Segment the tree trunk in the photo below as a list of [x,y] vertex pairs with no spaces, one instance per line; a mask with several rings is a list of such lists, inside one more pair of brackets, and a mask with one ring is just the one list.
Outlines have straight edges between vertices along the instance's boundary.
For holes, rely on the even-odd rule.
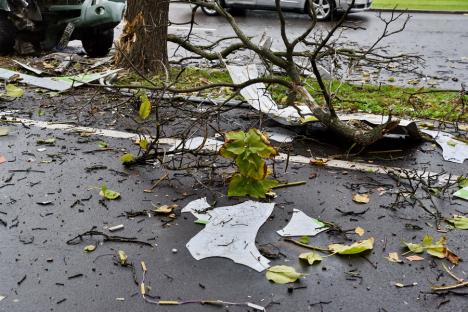
[[141,73],[152,73],[156,74],[161,73],[168,69],[167,40],[167,36],[169,5],[170,0],[127,0],[128,7],[125,17],[123,33],[117,45],[117,52],[115,60],[117,66],[135,69]]

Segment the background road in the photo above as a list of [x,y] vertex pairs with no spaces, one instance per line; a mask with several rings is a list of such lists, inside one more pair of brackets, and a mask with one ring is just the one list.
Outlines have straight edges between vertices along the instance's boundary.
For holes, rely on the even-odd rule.
[[[442,14],[412,13],[405,31],[383,41],[381,46],[386,46],[386,51],[390,54],[407,53],[421,55],[426,61],[420,72],[428,76],[428,81],[442,88],[459,89],[462,82],[468,83],[468,20],[468,15]],[[343,31],[341,40],[349,44],[355,43],[360,46],[369,46],[382,32],[384,24],[379,18],[379,12],[365,12],[349,15],[348,22],[364,29]],[[235,17],[242,28],[248,35],[259,37],[265,32],[274,39],[274,48],[281,49],[282,45],[280,34],[279,22],[276,13],[265,11],[248,11],[244,16]],[[229,25],[222,17],[209,17],[199,12],[196,16],[195,34],[204,40],[213,40],[233,34]],[[299,35],[307,26],[310,20],[306,15],[293,13],[286,13],[287,31],[290,36]],[[173,4],[170,13],[172,22],[181,22],[190,20],[191,10],[187,5]],[[187,26],[172,26],[169,31],[179,34],[187,33]],[[333,23],[321,22],[317,28],[317,32],[329,30]],[[403,84],[415,77],[411,75],[398,76],[397,84]],[[400,27],[406,15],[395,24],[395,28]],[[376,77],[378,81],[387,81],[388,75],[381,77]],[[383,12],[382,17],[388,19],[391,15]]]

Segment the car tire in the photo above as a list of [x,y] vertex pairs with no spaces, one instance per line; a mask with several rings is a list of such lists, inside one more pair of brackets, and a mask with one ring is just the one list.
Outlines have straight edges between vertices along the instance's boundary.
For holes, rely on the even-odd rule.
[[17,31],[16,28],[13,23],[9,20],[7,15],[5,14],[0,13],[0,55],[4,55],[8,54],[13,51]]
[[106,30],[92,30],[88,32],[83,32],[85,33],[81,39],[83,47],[86,53],[90,57],[103,57],[107,55],[112,47],[114,39],[114,29],[108,29]]
[[[201,6],[201,8],[204,14],[208,16],[217,16],[219,15],[217,11],[212,9],[206,8],[208,7]],[[205,0],[205,2],[212,3],[216,2],[213,0]]]
[[[324,21],[332,19],[336,11],[336,5],[334,0],[314,0],[310,1],[312,2],[316,9],[316,19],[319,21]],[[310,9],[309,5],[309,1],[306,1],[306,6],[304,11],[309,12]]]

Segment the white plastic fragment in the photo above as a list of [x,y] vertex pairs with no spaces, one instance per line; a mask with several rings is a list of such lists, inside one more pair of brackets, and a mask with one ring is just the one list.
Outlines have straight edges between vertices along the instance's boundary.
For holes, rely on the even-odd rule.
[[[276,102],[272,98],[270,94],[266,89],[265,83],[257,83],[242,89],[240,93],[254,109],[258,110],[266,114],[278,122],[285,125],[300,125],[303,123],[302,118],[304,116],[312,116],[311,110],[306,106],[296,106],[298,107],[287,106],[283,108],[279,108]],[[235,84],[241,84],[249,80],[258,78],[259,76],[258,70],[256,64],[252,64],[245,66],[241,66],[227,65],[227,68],[232,79]]]
[[5,79],[9,79],[13,76],[19,76],[21,82],[27,84],[42,88],[60,92],[69,90],[69,89],[83,85],[84,83],[88,83],[110,75],[121,70],[112,70],[101,73],[87,74],[65,77],[37,77],[25,74],[18,72],[0,68],[0,78]]
[[270,140],[281,143],[290,143],[294,141],[294,138],[297,134],[293,132],[286,129],[280,128],[267,128],[266,131]]
[[266,311],[265,308],[259,305],[248,302],[247,305],[247,306],[259,311]]
[[7,296],[4,296],[0,295],[0,301],[4,300],[6,297]]
[[304,213],[298,209],[294,209],[292,218],[286,226],[281,230],[277,231],[278,234],[283,237],[306,236],[314,236],[321,232],[326,230],[327,228],[325,224],[319,221],[308,216]]
[[112,232],[118,231],[124,229],[124,225],[122,224],[114,226],[108,228],[109,231]]
[[190,139],[189,139],[184,142],[180,141],[173,145],[169,150],[169,151],[180,150],[178,149],[191,150],[196,150],[201,148],[204,149],[208,147],[211,147],[215,149],[219,149],[224,143],[224,142],[214,139],[202,137],[195,137]]
[[222,257],[231,259],[236,263],[245,265],[259,272],[261,272],[269,267],[269,260],[261,255],[255,245],[255,239],[258,231],[271,214],[275,204],[249,201],[234,206],[220,207],[214,208],[203,215],[202,210],[208,208],[206,200],[203,198],[191,203],[182,210],[182,212],[192,212],[192,214],[202,220],[209,220],[204,229],[197,234],[188,242],[186,246],[194,258],[198,260],[211,257]]
[[463,164],[464,160],[468,158],[468,144],[462,141],[456,139],[448,133],[437,131],[424,129],[420,131],[429,135],[435,139],[438,145],[442,148],[443,152],[443,158],[447,161]]

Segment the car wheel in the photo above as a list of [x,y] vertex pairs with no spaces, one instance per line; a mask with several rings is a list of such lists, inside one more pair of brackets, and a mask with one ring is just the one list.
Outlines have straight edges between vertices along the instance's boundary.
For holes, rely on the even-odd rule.
[[114,29],[108,29],[106,30],[91,30],[88,32],[85,31],[83,36],[81,40],[85,51],[88,56],[93,57],[102,57],[106,56],[109,52],[113,44],[114,36]]
[[[211,9],[203,6],[201,8],[204,14],[208,15],[209,16],[215,16],[219,15],[217,11],[215,9]],[[205,0],[205,2],[212,4],[216,3],[215,2],[215,0]]]
[[[335,4],[334,0],[312,0],[313,6],[315,10],[317,20],[322,21],[331,19],[335,11]],[[308,0],[306,3],[307,7],[309,3],[309,1]],[[308,7],[305,9],[308,10]]]
[[4,55],[9,53],[12,52],[12,51],[14,47],[17,30],[13,23],[9,20],[7,15],[5,14],[1,14],[0,12],[0,55]]

